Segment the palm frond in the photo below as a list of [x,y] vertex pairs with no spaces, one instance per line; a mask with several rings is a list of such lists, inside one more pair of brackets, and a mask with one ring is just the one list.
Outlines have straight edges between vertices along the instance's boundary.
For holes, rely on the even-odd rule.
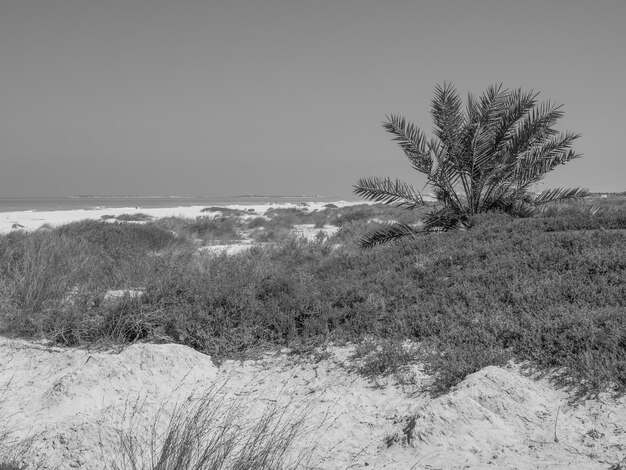
[[544,191],[533,199],[532,202],[535,205],[540,205],[567,200],[580,199],[588,196],[590,191],[586,188],[552,188]]
[[506,109],[505,104],[510,95],[510,91],[503,88],[502,84],[490,85],[485,92],[480,97],[478,106],[479,108],[479,122],[482,127],[490,127],[495,124],[499,123]]
[[465,123],[465,117],[462,111],[462,102],[455,87],[445,82],[443,86],[437,85],[435,89],[435,95],[431,103],[431,114],[435,126],[434,133],[438,138],[442,144],[450,154],[455,154],[458,150],[460,144],[461,130]]
[[411,209],[423,205],[424,201],[420,192],[410,185],[397,179],[393,180],[390,178],[370,177],[360,178],[354,186],[354,193],[366,199],[377,203],[390,204],[396,203],[399,206]]
[[427,213],[423,220],[424,226],[424,231],[429,232],[436,232],[447,231],[461,227],[467,219],[466,215],[449,207],[442,207],[431,210]]
[[407,237],[413,237],[418,234],[418,230],[415,229],[407,224],[398,222],[393,224],[383,226],[374,231],[367,234],[361,239],[360,244],[361,248],[372,248],[378,245],[385,244]]
[[522,154],[535,146],[540,145],[547,141],[557,133],[552,127],[559,119],[563,117],[562,105],[558,105],[548,101],[540,104],[528,112],[516,128],[514,133],[509,140],[507,147],[507,151],[513,155],[518,155]]
[[507,88],[503,90],[501,85],[493,85],[481,96],[478,108],[478,117],[477,126],[473,134],[473,139],[468,148],[466,153],[471,156],[471,162],[469,170],[472,180],[472,187],[481,181],[481,176],[492,164],[501,137],[502,129],[502,122],[506,120],[507,113],[509,113],[509,104],[511,93]]
[[566,132],[552,138],[548,141],[540,145],[536,146],[529,151],[522,154],[518,157],[515,172],[517,178],[520,185],[530,182],[535,182],[543,178],[543,176],[557,167],[582,156],[571,150],[572,142],[581,136],[571,132]]
[[425,134],[418,128],[408,121],[403,117],[395,115],[386,116],[387,121],[383,123],[383,128],[394,136],[393,140],[398,143],[417,171],[428,174],[430,167],[429,149],[427,145]]
[[481,212],[490,212],[495,211],[508,214],[514,217],[526,218],[533,216],[536,212],[536,207],[532,204],[531,199],[528,194],[523,191],[512,191],[485,203],[484,207],[482,208]]
[[505,112],[499,125],[499,128],[495,140],[495,154],[501,158],[507,155],[511,155],[510,152],[505,152],[506,145],[513,136],[527,115],[534,108],[539,93],[532,91],[524,92],[520,89],[510,92],[505,104]]
[[493,181],[489,181],[485,186],[485,190],[481,197],[479,206],[475,207],[476,213],[497,210],[507,213],[507,208],[512,208],[515,201],[526,203],[530,203],[530,197],[528,191],[530,185],[524,186],[519,186],[512,172],[493,176]]

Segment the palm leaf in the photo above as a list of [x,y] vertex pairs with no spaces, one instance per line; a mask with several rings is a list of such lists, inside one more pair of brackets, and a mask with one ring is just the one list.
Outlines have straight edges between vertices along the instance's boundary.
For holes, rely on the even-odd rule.
[[530,149],[547,141],[557,133],[552,127],[563,116],[562,105],[557,105],[550,102],[544,102],[531,110],[518,125],[515,132],[511,137],[507,149],[511,155],[519,155],[525,153]]
[[506,145],[515,134],[517,130],[527,115],[534,107],[539,93],[531,91],[527,92],[523,92],[520,88],[511,92],[505,104],[506,111],[500,123],[495,142],[495,152],[499,158],[511,154],[505,151]]
[[440,208],[434,209],[427,213],[424,219],[424,231],[428,232],[447,231],[461,227],[467,219],[466,215],[455,210],[449,207],[444,207]]
[[368,177],[366,178],[360,178],[354,186],[354,190],[355,194],[373,202],[387,204],[391,204],[395,203],[399,206],[411,209],[424,204],[424,202],[420,192],[408,184],[396,179],[375,177]]
[[419,234],[417,230],[405,223],[398,222],[390,225],[383,226],[376,230],[365,235],[360,242],[360,246],[364,248],[371,248],[382,244],[386,244],[407,237],[413,237]]
[[387,121],[383,123],[384,129],[396,137],[392,139],[397,142],[411,162],[413,167],[418,171],[428,174],[430,170],[430,166],[429,149],[426,142],[426,138],[423,132],[403,117],[394,115],[386,116]]
[[450,84],[445,83],[441,86],[437,85],[435,89],[435,96],[431,103],[431,114],[435,126],[434,133],[439,139],[446,151],[453,155],[457,153],[460,145],[461,131],[465,123],[465,117],[462,111],[462,102],[456,89]]
[[510,100],[511,92],[506,89],[502,89],[502,85],[491,85],[481,97],[477,106],[476,128],[473,134],[473,138],[465,153],[471,157],[468,172],[470,179],[468,186],[472,188],[467,191],[469,205],[472,210],[480,204],[479,200],[485,183],[485,174],[492,170],[494,159],[499,141],[503,121],[509,111],[508,104]]
[[552,188],[544,191],[533,199],[532,203],[535,205],[540,205],[567,200],[580,199],[588,196],[590,191],[586,188]]
[[571,150],[572,142],[581,135],[568,132],[559,135],[540,145],[535,146],[532,150],[519,156],[517,161],[515,173],[519,186],[529,182],[533,183],[542,179],[544,175],[553,170],[558,166],[566,163],[582,156]]

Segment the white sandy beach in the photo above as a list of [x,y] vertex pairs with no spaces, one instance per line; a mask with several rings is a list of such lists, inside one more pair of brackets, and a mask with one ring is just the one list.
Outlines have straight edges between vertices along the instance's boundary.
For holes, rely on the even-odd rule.
[[[130,207],[69,210],[43,211],[24,211],[0,212],[0,234],[10,232],[14,230],[22,230],[33,231],[45,225],[53,227],[76,221],[89,219],[98,220],[105,216],[119,216],[123,214],[132,214],[141,213],[156,218],[174,216],[190,218],[212,214],[201,211],[208,206],[179,206],[177,207],[155,208]],[[247,205],[225,205],[224,208],[236,209],[246,211],[251,211],[251,214],[262,215],[271,208],[300,208],[310,211],[321,210],[329,202],[320,202],[315,201],[305,203],[283,203]],[[332,203],[339,207],[366,203],[360,202],[337,201]]]

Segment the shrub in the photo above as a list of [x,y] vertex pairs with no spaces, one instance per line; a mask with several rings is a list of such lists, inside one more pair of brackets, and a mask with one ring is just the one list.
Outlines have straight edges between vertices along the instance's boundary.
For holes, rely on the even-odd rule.
[[275,243],[287,240],[293,237],[292,230],[293,229],[269,224],[264,227],[259,228],[250,232],[250,238],[257,243]]
[[[142,213],[136,213],[132,214],[122,214],[114,218],[121,222],[146,222],[152,220],[153,218],[152,216]],[[104,219],[105,216],[101,217]]]
[[353,358],[359,360],[357,368],[358,372],[367,377],[372,378],[397,374],[407,367],[407,365],[416,362],[418,357],[416,349],[413,345],[406,345],[402,339],[394,338],[385,338],[381,340],[374,340],[371,338],[366,338],[356,346]]
[[[108,289],[134,289],[145,284],[146,277],[160,260],[183,259],[190,261],[189,247],[164,230],[125,224],[109,224],[89,221],[64,227],[49,232],[13,233],[0,237],[0,332],[29,336],[42,336],[67,344],[79,344],[85,341],[93,341],[108,335],[101,322],[108,306],[98,305]],[[148,249],[161,248],[158,256]]]
[[2,312],[2,323],[1,328],[18,334],[32,335],[41,333],[44,327],[42,313],[50,311],[61,304],[74,287],[80,284],[89,284],[98,276],[97,271],[100,267],[96,259],[98,255],[86,242],[65,237],[53,232],[35,232],[31,234],[13,233],[0,238],[0,293],[3,297],[1,303],[10,308]]
[[224,207],[219,207],[213,206],[206,208],[202,209],[201,212],[220,212],[222,217],[239,216],[245,215],[248,213],[242,210]]
[[194,219],[187,219],[174,217],[170,217],[158,220],[154,222],[155,226],[171,231],[184,238],[195,240],[200,240],[202,244],[227,243],[240,240],[242,237],[239,230],[242,225],[241,221],[237,218],[231,217],[221,217],[215,218],[202,216]]
[[238,220],[228,217],[222,217],[215,219],[198,217],[186,225],[184,229],[188,235],[197,238],[202,239],[204,243],[211,242],[226,242],[242,239],[238,231],[239,224]]
[[126,224],[117,222],[111,223],[89,220],[85,220],[64,225],[56,229],[57,233],[68,238],[82,240],[97,246],[104,250],[109,256],[116,260],[132,258],[150,251],[159,251],[177,242],[176,236],[169,231],[152,224],[137,225],[133,224]]
[[249,229],[255,229],[268,226],[268,221],[269,220],[264,217],[254,217],[256,218],[249,219],[246,224],[246,228]]

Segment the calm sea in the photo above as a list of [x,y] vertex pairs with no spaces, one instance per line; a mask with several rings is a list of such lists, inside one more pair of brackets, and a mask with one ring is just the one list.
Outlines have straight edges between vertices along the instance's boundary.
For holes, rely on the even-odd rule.
[[340,200],[359,200],[354,198],[323,196],[243,196],[221,197],[182,197],[172,196],[168,197],[156,196],[152,197],[112,196],[77,196],[73,197],[0,197],[0,212],[21,211],[33,210],[40,211],[110,208],[122,207],[149,208],[190,206],[220,206],[240,204],[245,205],[291,203],[314,202],[332,202]]

